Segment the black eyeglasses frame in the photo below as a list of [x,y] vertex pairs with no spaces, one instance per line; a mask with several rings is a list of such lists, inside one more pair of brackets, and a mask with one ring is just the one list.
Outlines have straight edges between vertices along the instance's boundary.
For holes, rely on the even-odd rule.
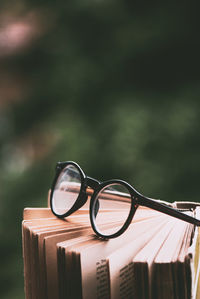
[[[147,207],[156,210],[160,212],[190,223],[195,225],[200,226],[200,220],[183,213],[178,209],[176,209],[165,203],[147,197],[141,194],[128,183],[120,179],[114,179],[101,182],[95,179],[85,175],[85,174],[81,168],[76,162],[72,161],[67,161],[63,162],[58,162],[56,166],[56,173],[51,187],[50,198],[50,205],[52,213],[59,218],[63,218],[67,217],[82,207],[86,203],[88,199],[87,188],[90,187],[94,191],[90,199],[90,209],[89,207],[90,219],[91,225],[96,235],[104,239],[108,239],[115,238],[119,236],[124,233],[130,224],[137,209],[139,205]],[[120,184],[127,188],[131,196],[131,206],[129,214],[123,226],[117,232],[110,235],[105,235],[100,232],[97,227],[95,221],[95,201],[99,193],[107,186],[111,185],[114,184]],[[69,165],[76,167],[79,172],[81,180],[81,186],[79,194],[73,206],[65,213],[61,215],[56,213],[53,208],[52,202],[54,190],[58,179],[60,174],[64,168]]]

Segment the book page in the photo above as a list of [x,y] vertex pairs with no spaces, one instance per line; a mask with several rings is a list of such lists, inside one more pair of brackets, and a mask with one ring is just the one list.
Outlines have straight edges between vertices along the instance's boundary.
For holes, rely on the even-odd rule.
[[91,241],[94,247],[95,244],[99,244],[99,239],[93,237],[83,242],[74,244],[69,248],[69,246],[65,252],[65,261],[67,262],[67,266],[65,266],[66,276],[66,282],[68,282],[68,287],[69,293],[67,294],[67,298],[71,299],[75,298],[77,299],[81,299],[83,298],[82,285],[82,277],[80,269],[81,268],[80,257],[80,251],[85,250],[86,250],[91,247]]
[[72,273],[71,274],[71,269],[73,269],[73,264],[71,267],[71,257],[67,254],[70,250],[73,245],[78,244],[82,244],[83,242],[87,242],[91,240],[97,240],[93,233],[92,235],[79,236],[79,237],[62,242],[57,244],[57,249],[59,253],[57,257],[58,258],[57,263],[58,261],[58,271],[59,291],[59,298],[70,298],[70,294],[71,288],[70,282],[74,285],[75,283],[75,287],[80,289],[82,287],[75,282],[70,280]]
[[[108,261],[110,276],[111,298],[115,299],[129,297],[139,298],[141,299],[143,298],[148,299],[148,260],[153,260],[157,252],[168,235],[172,229],[174,223],[169,216],[159,218],[152,228],[145,231],[136,239],[119,249],[108,257]],[[145,280],[145,288],[140,286]],[[149,227],[150,223],[146,225]]]
[[47,287],[47,291],[48,299],[51,299],[58,298],[59,293],[58,286],[58,279],[57,258],[57,243],[60,243],[69,240],[75,239],[81,236],[87,236],[92,234],[93,233],[91,227],[86,228],[80,227],[82,228],[77,229],[73,232],[68,232],[51,236],[45,237],[44,242],[45,253],[46,269]]
[[[44,267],[41,266],[41,260],[39,258],[43,252],[43,247],[39,245],[42,241],[45,235],[49,234],[53,234],[72,229],[72,227],[78,229],[79,227],[81,228],[89,222],[88,215],[82,214],[79,216],[76,214],[65,219],[53,218],[38,218],[41,214],[47,216],[48,216],[50,211],[41,209],[34,209],[34,212],[32,209],[28,209],[28,216],[30,216],[25,219],[33,219],[31,220],[24,220],[22,225],[23,229],[23,243],[24,265],[25,287],[26,298],[31,298],[32,294],[44,291],[44,286],[42,278],[44,275]],[[40,233],[41,242],[38,242],[38,235]]]
[[39,219],[44,218],[42,219],[47,218],[58,218],[52,213],[50,208],[25,208],[23,212],[23,219],[26,220]]
[[[34,262],[32,266],[33,271],[32,276],[32,289],[37,292],[36,293],[40,294],[41,298],[44,298],[46,293],[46,287],[45,289],[46,284],[45,279],[46,279],[45,272],[45,258],[44,241],[45,237],[58,234],[61,233],[77,231],[80,235],[80,230],[81,230],[86,227],[88,227],[86,222],[82,218],[82,225],[75,225],[72,223],[68,223],[68,226],[64,225],[55,227],[56,226],[48,227],[47,227],[43,229],[33,229],[32,232],[32,256],[31,261],[35,261]],[[34,273],[36,273],[35,277],[34,278]]]
[[[176,224],[166,240],[163,245],[155,259],[151,271],[151,296],[156,299],[159,298],[167,299],[170,298],[176,298],[175,291],[175,285],[177,280],[174,276],[174,263],[178,258],[179,253],[182,245],[185,234],[191,224],[177,219]],[[179,276],[179,280],[183,281],[183,277]]]
[[[52,212],[50,208],[25,208],[23,212],[23,218],[24,220],[41,219],[48,218],[59,219],[59,218],[55,216]],[[76,215],[88,215],[88,210],[84,209],[79,209],[71,215],[66,218],[62,218],[62,219],[66,219],[72,216]]]
[[65,226],[61,225],[56,225],[58,226],[52,226],[54,227],[50,230],[51,227],[47,226],[48,227],[45,226],[37,228],[37,226],[32,227],[30,231],[28,227],[24,232],[24,252],[25,250],[24,256],[25,260],[24,267],[25,265],[26,287],[26,291],[27,295],[35,297],[34,296],[33,294],[38,291],[38,285],[37,281],[43,270],[42,268],[39,268],[39,262],[38,258],[39,250],[37,235],[37,233],[41,233],[45,231],[45,234],[49,234],[54,233],[57,231],[61,230],[61,231],[65,229]]
[[[188,258],[190,259],[190,263],[192,279],[192,298],[195,299],[199,299],[200,297],[200,227],[196,227],[195,230],[192,244],[191,245],[188,250]],[[200,207],[197,207],[195,211],[196,213],[196,218],[199,219],[200,219]]]
[[[74,298],[75,295],[77,299],[77,294],[78,294],[82,297],[80,294],[82,287],[81,281],[79,279],[79,285],[77,280],[75,285],[72,277],[78,276],[76,277],[80,278],[81,273],[80,268],[80,263],[78,266],[79,271],[76,274],[76,266],[75,261],[77,260],[77,256],[76,258],[71,251],[72,246],[76,246],[80,249],[81,247],[90,246],[91,242],[93,244],[98,243],[104,241],[100,240],[94,233],[91,235],[80,237],[72,240],[68,240],[57,244],[58,250],[59,252],[58,257],[59,255],[58,262],[58,273],[59,279],[60,285],[59,283],[60,298]],[[104,226],[108,229],[113,227],[113,224],[115,227],[115,225],[116,220],[114,223],[107,224],[102,224],[102,228]],[[62,273],[61,277],[60,273]]]
[[144,232],[152,227],[156,227],[159,220],[160,222],[160,217],[156,217],[156,219],[146,220],[136,222],[128,229],[126,233],[117,238],[105,241],[101,240],[97,243],[92,240],[87,248],[80,248],[79,246],[73,247],[73,252],[77,252],[80,253],[81,272],[82,282],[82,294],[83,298],[101,298],[102,294],[108,287],[109,281],[104,279],[96,279],[101,274],[100,269],[104,266],[104,273],[106,273],[105,266],[107,269],[107,264],[106,259],[109,254],[125,244],[129,244],[130,239],[134,240]]

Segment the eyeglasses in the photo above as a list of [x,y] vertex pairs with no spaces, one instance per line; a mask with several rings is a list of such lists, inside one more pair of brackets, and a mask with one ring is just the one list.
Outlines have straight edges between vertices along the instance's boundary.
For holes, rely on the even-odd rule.
[[67,162],[58,162],[56,166],[56,173],[51,190],[50,199],[50,204],[53,214],[60,218],[66,217],[81,208],[87,201],[90,197],[90,217],[91,225],[94,231],[99,237],[106,238],[114,238],[119,236],[128,228],[139,205],[147,207],[196,225],[200,227],[200,220],[183,213],[177,209],[170,207],[170,204],[149,198],[144,196],[137,191],[128,183],[122,180],[116,179],[102,182],[85,175],[83,171],[77,163],[71,161]]

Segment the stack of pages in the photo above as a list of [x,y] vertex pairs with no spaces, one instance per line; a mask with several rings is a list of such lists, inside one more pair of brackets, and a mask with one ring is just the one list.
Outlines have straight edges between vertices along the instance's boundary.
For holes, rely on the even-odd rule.
[[[200,281],[199,277],[200,267],[200,229],[191,224],[147,208],[139,207],[130,226],[124,234],[117,238],[108,240],[102,240],[95,236],[90,224],[88,210],[84,209],[78,211],[64,219],[59,219],[54,216],[49,208],[28,208],[24,209],[23,234],[23,245],[25,292],[26,298],[56,299],[61,298],[108,299],[128,298],[151,299],[200,298]],[[101,222],[103,226],[110,228],[116,224],[114,219],[108,223]],[[196,208],[193,215],[200,219],[200,208]]]

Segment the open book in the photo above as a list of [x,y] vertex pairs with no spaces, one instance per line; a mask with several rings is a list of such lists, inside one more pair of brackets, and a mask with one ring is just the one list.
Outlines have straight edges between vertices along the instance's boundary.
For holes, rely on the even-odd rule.
[[[122,298],[155,299],[191,298],[200,299],[200,229],[191,224],[148,208],[139,207],[130,226],[124,234],[117,238],[108,240],[104,240],[97,238],[92,230],[89,219],[88,209],[81,209],[65,219],[59,219],[54,216],[49,208],[25,208],[24,213],[24,219],[22,224],[25,291],[26,298],[56,299],[61,298],[105,299],[109,298],[114,299]],[[116,225],[116,218],[104,223],[104,214],[108,211],[102,211],[102,226],[109,230]],[[192,211],[184,211],[189,214],[200,219],[200,206]],[[179,207],[187,208],[187,204],[181,203]]]

